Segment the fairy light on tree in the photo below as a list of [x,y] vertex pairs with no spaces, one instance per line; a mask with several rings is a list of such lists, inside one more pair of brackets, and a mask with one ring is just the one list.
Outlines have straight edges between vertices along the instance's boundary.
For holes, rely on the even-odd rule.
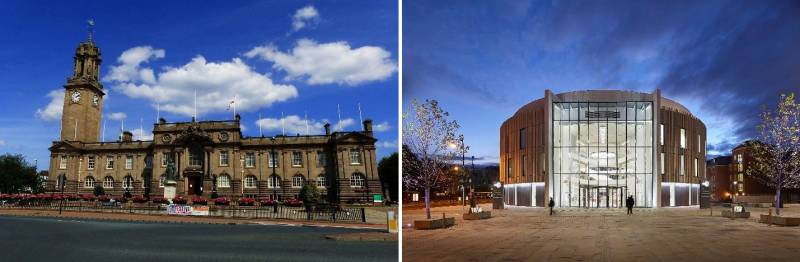
[[781,95],[777,110],[772,111],[765,108],[761,115],[762,123],[758,128],[759,133],[757,142],[753,144],[753,162],[745,172],[749,175],[776,189],[775,197],[776,215],[780,215],[781,197],[781,189],[786,188],[800,188],[800,104],[796,103],[794,93],[787,95]]
[[448,122],[449,113],[440,108],[436,100],[426,100],[421,105],[417,100],[413,100],[411,109],[403,114],[403,142],[405,147],[414,156],[403,154],[403,169],[408,168],[417,172],[404,172],[403,177],[404,186],[409,189],[424,189],[425,212],[428,219],[430,219],[430,191],[440,183],[444,181],[448,162],[454,158],[456,151],[450,150],[449,145],[456,137],[456,132],[460,126],[455,120]]

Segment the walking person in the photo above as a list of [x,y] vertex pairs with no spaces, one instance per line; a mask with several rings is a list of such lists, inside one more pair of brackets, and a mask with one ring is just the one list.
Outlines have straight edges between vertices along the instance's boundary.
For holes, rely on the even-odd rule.
[[628,197],[626,200],[627,214],[630,215],[632,214],[632,209],[635,203],[634,201],[635,201],[633,197],[632,196],[628,196]]
[[554,215],[553,214],[553,210],[555,203],[552,197],[551,197],[549,202],[548,205],[550,209],[550,216]]

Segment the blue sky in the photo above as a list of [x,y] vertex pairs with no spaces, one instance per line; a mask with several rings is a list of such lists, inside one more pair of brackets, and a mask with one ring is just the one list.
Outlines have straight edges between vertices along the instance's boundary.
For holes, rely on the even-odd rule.
[[[87,38],[86,19],[93,18],[96,23],[94,38],[103,55],[101,77],[107,93],[103,110],[106,123],[105,141],[116,140],[123,118],[126,130],[133,130],[137,136],[141,120],[145,137],[156,119],[156,107],[167,121],[190,121],[193,109],[193,91],[198,90],[198,117],[202,120],[232,119],[233,113],[227,107],[235,97],[219,94],[238,93],[237,106],[248,136],[258,136],[260,124],[266,136],[282,133],[282,125],[288,134],[305,133],[305,114],[309,120],[311,133],[321,133],[323,122],[338,123],[337,104],[341,107],[342,129],[361,130],[358,108],[360,102],[364,117],[373,119],[378,140],[378,159],[397,151],[397,84],[398,80],[397,3],[390,1],[222,1],[207,2],[187,1],[73,1],[69,2],[5,1],[0,4],[0,55],[0,81],[4,95],[0,96],[0,153],[22,153],[31,161],[38,157],[40,169],[47,169],[48,145],[59,136],[61,90],[71,72],[73,55],[77,44]],[[259,112],[263,119],[257,123]]]
[[762,105],[774,106],[781,93],[800,92],[800,5],[797,1],[404,1],[403,6],[403,102],[405,110],[413,99],[435,99],[461,124],[466,143],[472,147],[472,153],[486,162],[497,162],[500,124],[524,104],[544,96],[545,88],[557,92],[591,89],[617,89],[649,92],[660,87],[663,96],[676,100],[686,106],[705,123],[708,129],[708,155],[730,154],[730,148],[755,135]]

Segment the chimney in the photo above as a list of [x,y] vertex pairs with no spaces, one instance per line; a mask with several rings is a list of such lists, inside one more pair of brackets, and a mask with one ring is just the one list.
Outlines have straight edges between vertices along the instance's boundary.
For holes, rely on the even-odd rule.
[[235,119],[234,120],[238,122],[238,120],[239,122],[241,118],[239,114],[238,113],[235,115]]
[[128,131],[124,131],[123,134],[122,138],[122,142],[132,142],[132,138],[133,134],[132,133]]
[[371,119],[368,119],[363,121],[363,131],[365,135],[372,137],[373,136],[372,121]]
[[327,123],[324,125],[325,131],[325,135],[330,135],[330,125],[331,124]]

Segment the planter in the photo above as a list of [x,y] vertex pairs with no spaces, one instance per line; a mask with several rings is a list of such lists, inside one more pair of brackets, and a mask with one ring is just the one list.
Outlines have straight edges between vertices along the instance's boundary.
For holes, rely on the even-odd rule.
[[483,211],[479,212],[476,212],[463,214],[463,219],[466,220],[478,220],[491,218],[491,211]]
[[414,220],[414,228],[420,230],[425,230],[449,227],[455,225],[455,217],[451,217],[447,218],[438,219],[420,220]]
[[722,211],[722,215],[723,217],[727,217],[729,218],[733,216],[733,218],[749,218],[750,216],[750,212],[733,212],[730,210],[724,210]]
[[779,216],[761,215],[759,221],[761,223],[763,223],[784,226],[800,226],[800,217],[789,217]]

